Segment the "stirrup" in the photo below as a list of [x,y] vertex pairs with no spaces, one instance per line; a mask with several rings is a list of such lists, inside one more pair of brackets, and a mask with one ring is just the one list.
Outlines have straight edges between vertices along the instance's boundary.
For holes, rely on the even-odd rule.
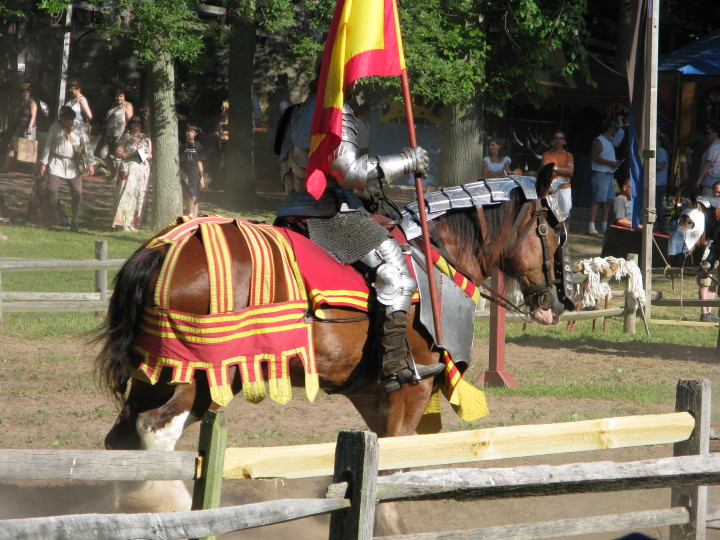
[[422,380],[439,375],[445,368],[444,364],[440,363],[436,363],[431,365],[427,365],[415,364],[416,372],[409,367],[404,368],[387,376],[383,376],[381,382],[386,393],[389,393],[400,389],[402,384],[416,385]]

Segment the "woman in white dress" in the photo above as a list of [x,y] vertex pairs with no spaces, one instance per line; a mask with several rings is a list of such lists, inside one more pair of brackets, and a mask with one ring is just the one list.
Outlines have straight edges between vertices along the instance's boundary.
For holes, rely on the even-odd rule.
[[116,196],[117,206],[113,221],[113,227],[133,232],[137,230],[144,222],[147,211],[149,177],[150,171],[149,161],[152,157],[152,145],[150,137],[141,131],[141,119],[137,116],[133,116],[128,123],[128,131],[120,138],[115,153],[122,160],[119,169],[116,190]]
[[488,156],[484,157],[482,168],[482,178],[498,178],[506,176],[511,172],[511,158],[503,154],[504,141],[496,137],[491,137],[488,141]]

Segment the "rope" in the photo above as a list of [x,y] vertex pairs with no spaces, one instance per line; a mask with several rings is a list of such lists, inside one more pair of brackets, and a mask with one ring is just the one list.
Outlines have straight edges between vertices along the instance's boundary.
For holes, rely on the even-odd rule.
[[584,294],[582,300],[583,305],[590,307],[595,307],[598,301],[607,298],[612,298],[612,293],[609,284],[601,281],[601,273],[609,269],[609,265],[606,260],[600,257],[595,257],[591,259],[586,259],[579,262],[582,266],[582,272],[587,278]]
[[618,281],[627,278],[627,284],[625,296],[630,300],[629,306],[632,310],[637,307],[638,303],[645,304],[645,293],[642,281],[642,275],[637,263],[620,258],[608,257],[604,258],[597,257],[581,261],[582,273],[587,276],[587,283],[582,301],[585,306],[594,307],[599,300],[612,298],[612,293],[609,283],[601,281],[601,274],[607,274],[614,262],[619,266],[612,276]]

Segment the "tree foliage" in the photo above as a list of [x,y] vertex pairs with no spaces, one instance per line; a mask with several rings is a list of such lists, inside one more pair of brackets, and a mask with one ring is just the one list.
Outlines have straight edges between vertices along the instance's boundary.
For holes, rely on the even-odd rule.
[[[451,105],[463,105],[468,103],[478,94],[482,94],[487,104],[508,99],[517,91],[523,91],[529,96],[544,92],[534,78],[535,71],[541,70],[552,77],[563,78],[577,71],[587,73],[586,52],[581,43],[585,36],[584,23],[586,0],[552,0],[541,2],[534,0],[509,0],[505,2],[493,2],[486,0],[462,0],[454,2],[442,2],[438,0],[417,0],[413,2],[404,2],[401,11],[408,64],[416,92]],[[560,66],[549,63],[551,52],[564,51],[566,63]]]
[[[586,49],[583,45],[586,34],[584,19],[587,11],[587,0],[508,0],[501,2],[486,0],[399,0],[399,7],[408,71],[414,92],[449,105],[467,105],[480,93],[490,102],[498,102],[509,98],[520,89],[531,95],[544,91],[534,79],[534,72],[541,70],[558,80],[579,71],[588,77]],[[335,4],[334,0],[308,0],[299,3],[301,14],[298,21],[297,36],[291,43],[296,53],[305,58],[317,57],[324,43],[322,37],[327,31]],[[551,53],[563,50],[566,62],[560,66],[549,63]]]
[[[202,36],[198,29],[198,20],[191,8],[194,3],[187,0],[119,0],[110,6],[105,0],[89,0],[90,4],[96,5],[101,11],[109,16],[106,29],[118,36],[131,39],[134,46],[134,53],[140,62],[146,64],[155,60],[158,50],[162,50],[171,57],[184,61],[193,61],[203,50]],[[69,5],[69,0],[40,0],[39,7],[54,16]],[[130,12],[133,16],[128,24],[119,24],[112,19],[112,15],[125,11]]]

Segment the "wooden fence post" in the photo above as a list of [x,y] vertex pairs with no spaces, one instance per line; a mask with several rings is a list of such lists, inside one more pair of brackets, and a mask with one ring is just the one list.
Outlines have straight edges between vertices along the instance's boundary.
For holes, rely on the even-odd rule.
[[349,509],[331,514],[329,536],[330,540],[371,540],[373,535],[377,487],[379,448],[376,434],[362,431],[344,431],[339,433],[336,449],[333,483],[348,482],[349,486],[347,496],[352,503]]
[[[201,476],[195,480],[192,503],[192,510],[220,508],[223,472],[227,439],[227,431],[225,415],[223,411],[208,410],[203,416],[200,430],[198,450],[202,459]],[[206,536],[201,540],[214,540],[216,536]]]
[[[696,380],[682,379],[678,381],[676,395],[676,412],[689,411],[695,419],[695,427],[690,437],[686,440],[674,444],[673,451],[673,456],[696,455],[709,455],[709,449],[711,412],[711,385],[708,379]],[[707,486],[679,486],[671,489],[671,507],[683,506],[687,508],[690,514],[690,523],[683,525],[674,525],[670,527],[670,539],[704,540],[706,536],[707,506]]]
[[[631,307],[633,303],[633,300],[629,299],[628,293],[629,287],[629,281],[626,277],[625,290],[625,304],[624,327],[624,333],[635,333],[636,327],[636,308]],[[627,259],[628,261],[638,263],[638,255],[630,252]]]
[[[107,301],[107,277],[108,273],[107,269],[95,270],[95,292],[98,292],[100,301]],[[100,261],[107,261],[107,240],[95,240],[95,258]],[[95,315],[99,316],[103,314],[102,312],[96,312]]]
[[[481,372],[474,382],[479,386],[496,387],[517,388],[518,384],[513,375],[505,369],[505,341],[506,309],[500,306],[495,302],[491,302],[490,309],[490,327],[489,360],[488,370]],[[494,290],[504,296],[506,292],[505,278],[504,273],[495,268],[492,273],[491,284]]]
[[[0,329],[3,325],[3,309],[2,302],[3,304],[2,291],[2,272],[0,269]],[[720,342],[720,336],[719,339],[719,344]]]

